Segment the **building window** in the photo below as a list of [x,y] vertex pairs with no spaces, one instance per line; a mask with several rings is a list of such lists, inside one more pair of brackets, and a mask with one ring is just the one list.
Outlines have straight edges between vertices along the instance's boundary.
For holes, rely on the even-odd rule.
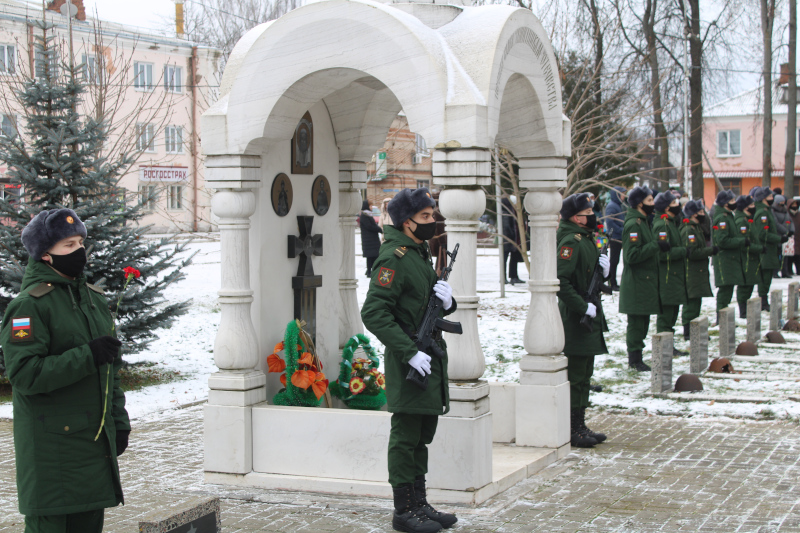
[[430,188],[430,181],[428,180],[416,180],[417,182],[417,188],[421,188],[423,187]]
[[15,74],[15,45],[0,45],[0,74]]
[[1,124],[0,135],[10,138],[16,137],[17,133],[17,130],[14,118],[10,115],[4,114],[0,114],[0,122]]
[[169,186],[169,209],[176,210],[182,209],[183,186],[175,185]]
[[134,89],[144,91],[153,89],[153,64],[134,62]]
[[182,92],[181,77],[182,68],[172,65],[165,65],[164,70],[164,89],[169,92],[178,93]]
[[718,145],[717,156],[741,156],[741,143],[740,130],[722,130],[718,132]]
[[154,133],[154,126],[150,124],[137,123],[136,128],[136,150],[146,152],[155,152]]
[[[741,195],[741,178],[722,178],[718,181],[720,181],[724,189],[732,191],[737,197]],[[721,191],[717,190],[717,194]]]
[[166,152],[176,154],[183,153],[182,134],[182,127],[178,126],[167,126],[165,129],[165,142]]
[[153,211],[157,202],[158,197],[156,187],[152,185],[139,185],[139,203],[143,211]]
[[102,65],[97,56],[82,54],[83,74],[85,82],[95,85],[99,85],[102,84],[103,69]]
[[416,153],[424,156],[428,156],[429,154],[426,143],[425,139],[419,134],[415,134],[415,149]]

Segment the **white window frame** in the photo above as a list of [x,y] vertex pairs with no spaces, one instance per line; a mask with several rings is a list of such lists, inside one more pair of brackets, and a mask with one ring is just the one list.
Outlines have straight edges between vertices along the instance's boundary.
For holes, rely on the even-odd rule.
[[168,192],[168,208],[171,210],[183,210],[183,191],[184,187],[181,185],[170,185]]
[[0,75],[14,75],[16,72],[16,46],[11,44],[0,44]]
[[166,64],[164,67],[163,83],[165,91],[173,93],[182,93],[182,68],[175,65]]
[[[737,129],[733,129],[729,130],[717,130],[717,157],[741,157],[741,130]],[[731,153],[731,134],[735,134],[739,136],[738,149],[738,153]]]
[[426,157],[430,156],[430,153],[427,147],[427,144],[424,138],[419,134],[415,133],[415,152],[421,156]]
[[183,127],[176,125],[170,125],[165,127],[164,135],[165,139],[165,147],[168,154],[183,154]]
[[18,127],[18,117],[11,115],[0,113],[0,135],[6,136],[7,128],[13,128],[14,138],[19,134]]
[[144,152],[152,153],[156,152],[155,143],[155,130],[153,124],[137,123],[136,126],[136,142],[135,144],[136,150]]
[[138,192],[140,206],[142,211],[150,212],[154,211],[158,200],[158,192],[154,185],[146,184],[140,184]]
[[134,62],[134,80],[133,84],[136,91],[152,91],[154,87],[153,82],[153,63]]
[[87,83],[94,85],[101,85],[103,82],[103,73],[104,71],[102,61],[96,55],[82,54],[83,71],[84,81]]

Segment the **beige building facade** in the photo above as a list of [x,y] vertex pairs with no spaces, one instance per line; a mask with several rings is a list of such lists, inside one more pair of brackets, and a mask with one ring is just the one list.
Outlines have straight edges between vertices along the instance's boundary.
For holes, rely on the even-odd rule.
[[[120,185],[125,188],[127,201],[143,203],[145,215],[140,224],[151,226],[151,233],[167,233],[215,230],[210,211],[211,192],[205,186],[203,157],[200,148],[200,116],[217,98],[220,74],[218,67],[221,54],[218,50],[187,41],[174,31],[164,34],[148,33],[138,28],[95,20],[87,17],[81,0],[73,0],[75,15],[71,20],[61,12],[65,0],[56,0],[49,3],[45,16],[54,25],[62,57],[68,59],[71,28],[73,61],[81,64],[87,87],[84,113],[102,85],[110,96],[106,108],[113,106],[113,123],[117,125],[107,145],[127,146],[130,153],[137,155],[135,162],[121,179]],[[44,16],[41,3],[12,0],[0,0],[0,86],[5,94],[34,71],[36,62],[33,45],[40,29],[34,24]],[[0,114],[4,134],[10,134],[15,125],[24,132],[23,114],[5,105]],[[6,176],[7,167],[0,161],[0,181],[5,196],[14,195],[24,200],[24,192],[15,187]]]

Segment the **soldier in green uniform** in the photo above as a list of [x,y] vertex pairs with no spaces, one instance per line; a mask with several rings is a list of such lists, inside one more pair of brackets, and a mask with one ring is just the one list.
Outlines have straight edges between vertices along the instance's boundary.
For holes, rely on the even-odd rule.
[[774,199],[773,192],[767,187],[762,187],[753,193],[756,210],[750,230],[751,234],[752,245],[761,250],[760,259],[760,274],[758,282],[758,292],[762,302],[762,310],[770,310],[768,296],[773,274],[775,270],[781,267],[779,256],[780,244],[789,240],[787,236],[779,236],[777,228],[777,224],[771,209]]
[[[680,306],[686,303],[685,271],[686,267],[685,261],[687,250],[680,235],[681,207],[677,198],[672,191],[665,191],[657,195],[654,200],[655,216],[652,229],[658,244],[659,295],[661,310],[657,317],[656,328],[657,333],[666,332],[674,333],[674,327],[679,316]],[[686,355],[674,348],[674,355]]]
[[[557,269],[559,281],[558,303],[565,335],[564,353],[568,361],[567,373],[570,386],[571,427],[571,446],[589,448],[606,440],[606,435],[588,430],[585,421],[585,412],[589,405],[590,379],[593,373],[595,355],[608,353],[602,332],[608,331],[602,306],[584,300],[597,263],[601,264],[604,278],[608,277],[610,270],[610,258],[606,255],[601,255],[594,241],[593,232],[598,225],[588,193],[570,195],[562,201],[561,218],[557,234],[558,250]],[[580,323],[583,317],[587,315],[593,319],[593,332],[588,332]]]
[[702,228],[706,217],[704,205],[701,200],[690,200],[683,208],[684,217],[681,233],[682,240],[687,250],[686,275],[686,289],[687,301],[683,307],[682,316],[683,334],[686,341],[690,341],[690,322],[700,316],[701,310],[702,298],[713,296],[709,276],[709,257],[714,255],[720,250],[715,246],[706,246],[706,242]]
[[[426,187],[414,190],[404,189],[389,202],[388,211],[394,226],[384,226],[385,241],[374,264],[368,294],[361,311],[363,324],[386,346],[384,358],[388,410],[392,413],[388,455],[389,482],[393,489],[395,511],[392,522],[394,530],[412,532],[433,532],[453,526],[457,520],[455,515],[436,511],[426,500],[425,476],[428,470],[428,446],[434,438],[439,416],[448,412],[449,404],[446,346],[443,340],[437,341],[446,355],[441,360],[419,351],[410,337],[422,319],[432,290],[442,300],[445,316],[455,311],[457,305],[447,282],[439,280],[433,267],[427,241],[435,235],[436,223],[433,214],[435,203]],[[411,367],[429,378],[428,388],[424,391],[405,379]]]
[[741,261],[741,251],[750,244],[749,238],[741,235],[736,226],[734,214],[736,207],[735,194],[727,189],[719,192],[715,201],[718,207],[715,211],[712,229],[712,243],[719,248],[719,252],[713,259],[715,284],[718,289],[716,298],[717,324],[719,320],[719,311],[729,306],[731,302],[735,286],[744,284],[744,279]]
[[[741,260],[743,271],[743,284],[737,286],[736,292],[740,318],[747,318],[747,300],[751,297],[754,286],[758,283],[760,276],[760,247],[752,245],[752,238],[750,243],[741,250]],[[751,196],[743,195],[737,198],[736,204],[735,221],[736,227],[740,235],[750,238],[750,230],[755,212],[755,205]]]
[[[102,289],[87,283],[83,270],[87,260],[83,240],[87,235],[86,228],[75,212],[69,209],[54,209],[40,212],[22,231],[22,241],[30,257],[23,279],[20,293],[7,307],[0,332],[8,378],[13,388],[14,439],[19,510],[25,516],[25,533],[99,533],[103,530],[104,508],[124,503],[117,458],[127,447],[130,424],[117,372],[123,363],[118,356],[121,343],[112,336],[112,317]],[[106,375],[111,375],[110,390]]]
[[629,366],[638,371],[651,371],[650,367],[643,362],[642,356],[650,320],[650,315],[659,314],[658,261],[659,246],[648,222],[648,217],[655,209],[652,191],[646,187],[636,187],[629,192],[628,199],[630,207],[627,211],[623,229],[623,259],[624,265],[620,289],[619,312],[627,315],[627,329],[626,338]]

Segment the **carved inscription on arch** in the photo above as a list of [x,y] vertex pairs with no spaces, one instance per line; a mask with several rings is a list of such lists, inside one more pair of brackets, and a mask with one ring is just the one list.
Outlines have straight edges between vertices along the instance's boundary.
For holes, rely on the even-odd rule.
[[503,71],[505,61],[511,50],[516,44],[525,44],[530,48],[539,61],[546,85],[548,110],[552,110],[557,107],[556,81],[544,44],[534,32],[530,28],[524,27],[516,30],[509,39],[505,47],[499,67],[495,84],[495,97],[499,99],[500,85],[500,81]]

